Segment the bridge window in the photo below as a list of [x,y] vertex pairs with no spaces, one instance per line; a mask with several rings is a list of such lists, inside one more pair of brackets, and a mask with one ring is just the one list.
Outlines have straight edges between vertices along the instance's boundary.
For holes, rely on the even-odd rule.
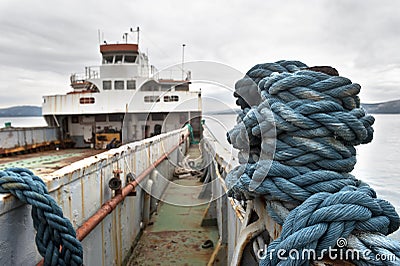
[[81,97],[80,100],[80,104],[94,104],[95,102],[95,98],[93,97]]
[[136,88],[136,81],[134,80],[128,80],[127,83],[127,89],[130,90],[135,90]]
[[160,98],[157,96],[144,96],[144,102],[160,102]]
[[114,62],[115,64],[122,63],[123,55],[116,55],[115,58]]
[[135,63],[136,61],[136,56],[130,55],[125,55],[124,59],[124,63]]
[[179,100],[179,96],[175,95],[170,95],[172,96],[164,96],[164,102],[178,102]]
[[105,81],[103,81],[103,90],[111,90],[111,81],[109,80]]
[[113,56],[103,56],[103,64],[112,64],[113,62]]
[[124,90],[124,81],[120,80],[118,80],[114,82],[114,89],[117,90]]

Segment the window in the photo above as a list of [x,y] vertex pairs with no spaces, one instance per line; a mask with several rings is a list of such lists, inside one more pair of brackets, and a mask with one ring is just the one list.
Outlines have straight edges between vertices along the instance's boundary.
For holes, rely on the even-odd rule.
[[172,96],[164,96],[164,102],[175,102],[179,101],[179,96],[175,95],[170,95]]
[[118,80],[114,82],[114,89],[117,90],[124,90],[124,81]]
[[103,56],[103,64],[112,64],[113,62],[113,56]]
[[160,98],[157,96],[145,96],[144,98],[144,102],[160,102]]
[[136,88],[136,81],[134,80],[128,80],[127,83],[127,89],[130,90],[135,90]]
[[122,63],[123,56],[121,55],[116,55],[115,57],[115,61],[113,61],[117,64],[118,63]]
[[96,115],[95,118],[95,122],[106,122],[106,115]]
[[108,81],[103,81],[103,90],[111,90],[111,81],[107,80]]
[[125,55],[124,60],[125,63],[135,63],[136,61],[136,56],[130,55]]
[[80,104],[94,104],[95,102],[95,98],[93,97],[81,97],[80,100]]

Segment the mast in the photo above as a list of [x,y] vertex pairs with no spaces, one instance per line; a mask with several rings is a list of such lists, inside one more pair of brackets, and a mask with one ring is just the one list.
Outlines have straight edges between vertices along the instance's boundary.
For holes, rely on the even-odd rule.
[[182,67],[181,65],[182,71],[182,80],[184,80],[184,72],[185,74],[184,69],[184,51],[186,44],[182,44]]

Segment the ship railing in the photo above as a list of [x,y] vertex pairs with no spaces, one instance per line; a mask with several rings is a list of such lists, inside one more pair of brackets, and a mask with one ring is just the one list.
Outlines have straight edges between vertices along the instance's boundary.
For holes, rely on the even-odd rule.
[[186,71],[176,67],[167,69],[165,70],[158,71],[157,69],[152,67],[151,74],[152,77],[157,80],[165,80],[184,81],[190,81],[191,79],[191,71]]
[[[132,244],[140,236],[144,225],[144,197],[153,203],[145,205],[148,209],[155,207],[155,202],[143,188],[149,184],[149,180],[155,180],[151,192],[162,194],[168,184],[168,180],[164,179],[183,156],[188,146],[188,128],[182,128],[142,140],[126,144],[119,147],[73,163],[46,175],[41,174],[41,167],[37,170],[43,180],[46,184],[49,192],[63,210],[65,216],[69,218],[76,229],[77,238],[82,244],[85,251],[91,251],[84,254],[85,265],[109,265],[113,264],[120,265],[130,257]],[[4,250],[19,251],[17,258],[13,252],[3,253],[0,257],[0,265],[9,265],[14,258],[16,265],[26,265],[28,260],[31,266],[41,258],[35,247],[35,241],[25,241],[22,249],[20,241],[12,241],[15,237],[15,232],[20,231],[18,237],[22,239],[31,239],[35,232],[32,222],[24,223],[21,231],[21,224],[24,219],[30,216],[30,208],[20,206],[24,204],[9,194],[0,194],[0,219],[3,227],[0,236],[0,241]],[[110,182],[113,178],[118,178],[121,186],[113,189]]]
[[99,66],[88,66],[90,67],[85,67],[85,72],[83,73],[75,73],[71,74],[70,78],[71,84],[82,82],[89,79],[96,79],[100,78],[100,71]]

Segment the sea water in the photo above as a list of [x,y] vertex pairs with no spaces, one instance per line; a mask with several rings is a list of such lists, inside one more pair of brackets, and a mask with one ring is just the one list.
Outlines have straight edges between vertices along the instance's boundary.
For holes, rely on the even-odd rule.
[[4,127],[6,123],[10,122],[12,127],[38,127],[47,126],[47,124],[44,118],[40,116],[36,116],[32,117],[0,117],[0,128]]
[[[374,126],[374,137],[372,142],[364,145],[357,146],[357,162],[355,168],[352,173],[356,178],[364,181],[370,185],[377,193],[378,197],[386,200],[392,203],[395,207],[398,213],[400,213],[400,121],[400,115],[373,115],[376,120]],[[230,130],[236,123],[236,115],[214,115],[209,119],[206,118],[206,123],[212,131],[214,135],[224,147],[229,150],[232,148],[226,140],[226,129]],[[400,240],[400,229],[391,236]]]
[[[387,200],[393,204],[398,212],[400,212],[400,137],[400,115],[374,115],[376,120],[374,126],[374,138],[372,142],[368,144],[361,145],[357,147],[357,163],[352,173],[357,178],[366,182],[375,189],[379,198]],[[236,115],[229,114],[227,115],[204,115],[206,124],[211,130],[214,135],[227,150],[237,154],[237,151],[233,150],[231,145],[226,141],[226,132],[231,129],[236,123]],[[41,117],[7,117],[9,118],[0,117],[0,128],[3,127],[5,122],[11,122],[13,127],[36,126],[46,126],[45,120]],[[391,236],[400,240],[400,230]]]

